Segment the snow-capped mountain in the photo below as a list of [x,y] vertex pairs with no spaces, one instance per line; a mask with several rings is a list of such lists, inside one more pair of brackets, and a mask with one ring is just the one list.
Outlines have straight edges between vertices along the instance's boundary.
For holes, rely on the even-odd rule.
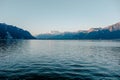
[[66,32],[59,34],[41,34],[36,37],[39,39],[120,39],[120,22],[106,27],[104,28],[92,28],[88,30],[84,31],[80,30],[77,32]]
[[117,22],[119,23],[114,24],[104,28],[104,29],[108,29],[110,31],[115,31],[120,30],[120,22]]

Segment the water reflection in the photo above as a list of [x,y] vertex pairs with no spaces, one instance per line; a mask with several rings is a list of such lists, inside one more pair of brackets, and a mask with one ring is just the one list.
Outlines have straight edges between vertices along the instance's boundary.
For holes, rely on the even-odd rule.
[[18,51],[20,54],[22,50],[19,50],[25,48],[27,46],[24,44],[27,44],[28,42],[27,40],[26,43],[24,43],[26,41],[20,40],[0,40],[0,54],[4,55],[7,54],[8,55],[13,53],[17,53]]

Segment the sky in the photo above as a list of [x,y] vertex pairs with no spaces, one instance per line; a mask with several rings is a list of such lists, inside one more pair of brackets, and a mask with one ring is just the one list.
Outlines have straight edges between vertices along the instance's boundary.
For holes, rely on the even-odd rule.
[[90,28],[97,27],[105,27],[112,24],[119,22],[120,22],[120,0],[0,0],[0,23],[6,23],[12,25],[14,25],[18,27],[29,31],[34,35],[43,33],[47,33],[51,31],[60,31],[62,32],[67,31],[71,31],[86,30]]

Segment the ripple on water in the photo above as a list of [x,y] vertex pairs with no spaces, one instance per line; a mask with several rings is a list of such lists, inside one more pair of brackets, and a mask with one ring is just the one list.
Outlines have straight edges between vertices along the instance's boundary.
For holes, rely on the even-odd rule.
[[120,57],[119,51],[120,45],[119,41],[115,42],[110,41],[100,41],[102,42],[96,41],[53,41],[26,41],[22,40],[24,41],[17,41],[17,44],[10,43],[10,45],[8,45],[8,43],[1,46],[0,47],[0,80],[26,80],[52,80],[99,80],[120,80],[120,66],[118,63],[119,55]]

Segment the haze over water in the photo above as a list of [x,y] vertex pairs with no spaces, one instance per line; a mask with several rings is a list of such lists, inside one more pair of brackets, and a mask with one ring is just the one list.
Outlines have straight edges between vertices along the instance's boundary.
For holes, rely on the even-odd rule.
[[120,41],[118,40],[108,40],[110,41],[104,40],[83,40],[34,40],[7,40],[9,41],[4,40],[0,40],[0,80],[17,80],[22,79],[20,80],[40,79],[44,80],[49,79],[53,79],[62,80],[60,79],[67,80],[74,80],[72,79],[79,80],[119,80],[120,78]]

